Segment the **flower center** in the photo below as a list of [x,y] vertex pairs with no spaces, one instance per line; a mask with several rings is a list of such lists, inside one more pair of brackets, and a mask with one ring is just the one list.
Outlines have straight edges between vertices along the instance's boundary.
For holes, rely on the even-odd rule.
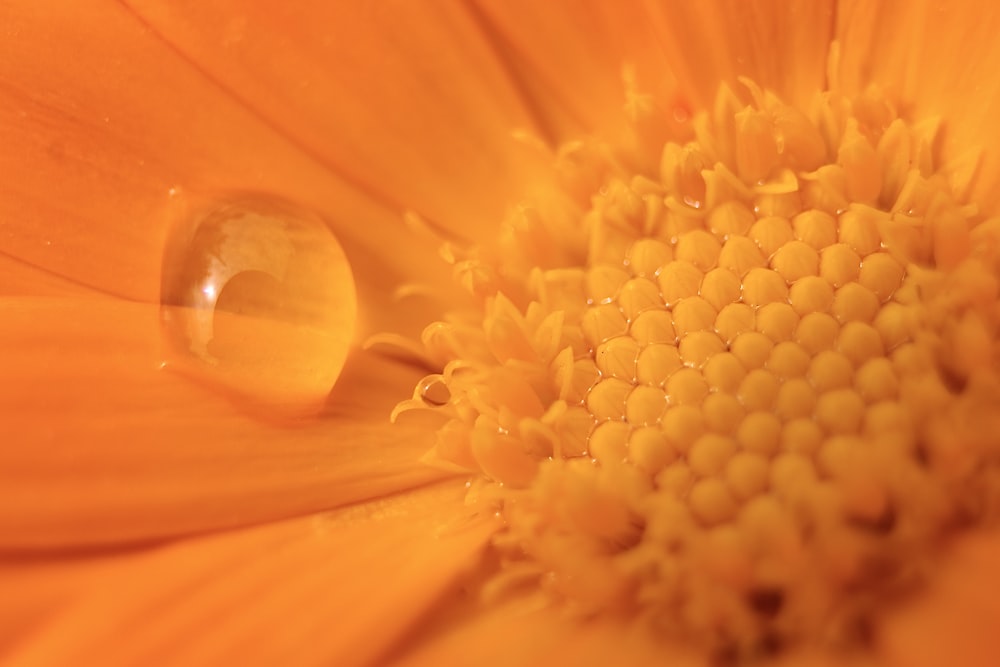
[[496,247],[473,248],[455,264],[460,278],[481,300],[481,306],[426,329],[424,341],[445,371],[425,379],[397,414],[419,408],[442,418],[433,458],[480,474],[471,491],[480,502],[495,503],[507,526],[496,542],[503,564],[498,581],[536,585],[583,613],[630,613],[655,629],[746,656],[794,642],[852,643],[882,601],[917,584],[941,539],[958,526],[982,520],[996,501],[1000,424],[996,350],[1000,221],[982,221],[974,208],[958,201],[964,182],[936,168],[931,125],[907,124],[877,91],[850,100],[831,91],[819,95],[808,114],[747,83],[746,100],[724,87],[713,112],[696,118],[693,142],[666,142],[657,168],[642,164],[641,152],[615,151],[591,141],[569,145],[556,158],[557,185],[511,213]]

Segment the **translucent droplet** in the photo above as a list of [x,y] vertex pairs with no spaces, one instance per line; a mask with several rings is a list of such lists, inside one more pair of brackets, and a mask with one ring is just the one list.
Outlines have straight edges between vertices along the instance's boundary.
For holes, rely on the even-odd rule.
[[358,315],[353,275],[344,252],[328,227],[317,217],[286,204],[261,197],[242,197],[200,209],[175,231],[165,254],[161,295],[166,364],[248,400],[252,406],[262,405],[298,412],[319,410],[344,367]]
[[434,375],[424,378],[420,385],[420,397],[428,406],[437,407],[443,406],[447,404],[451,397],[451,393],[442,376],[438,375]]

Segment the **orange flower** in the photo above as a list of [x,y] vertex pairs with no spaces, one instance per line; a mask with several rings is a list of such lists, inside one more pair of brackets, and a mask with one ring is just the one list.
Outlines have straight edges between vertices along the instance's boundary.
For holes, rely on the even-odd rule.
[[[3,444],[0,446],[0,652],[11,664],[706,664],[761,655],[777,664],[983,665],[1000,653],[991,596],[1000,540],[984,528],[995,493],[996,437],[989,432],[996,272],[950,271],[967,257],[994,260],[1000,137],[992,120],[1000,13],[973,3],[313,3],[292,7],[138,1],[44,8],[22,1],[2,10],[5,39],[0,42]],[[623,491],[646,486],[671,457],[645,439],[626,459],[637,466],[618,469],[615,424],[659,428],[666,405],[700,403],[712,379],[702,370],[719,337],[657,348],[666,355],[642,367],[670,365],[668,347],[691,371],[637,393],[593,355],[611,339],[625,346],[658,342],[609,333],[619,322],[633,327],[647,295],[638,284],[615,313],[595,308],[555,324],[528,310],[535,278],[550,269],[592,270],[601,251],[633,253],[637,239],[608,231],[612,215],[643,218],[623,173],[663,179],[646,185],[694,226],[645,230],[656,299],[681,289],[687,272],[659,280],[675,253],[698,273],[699,299],[715,312],[731,300],[757,309],[758,339],[780,337],[798,302],[776,275],[792,286],[811,274],[841,288],[836,261],[824,268],[804,233],[710,292],[702,281],[717,264],[723,241],[752,238],[733,205],[715,227],[692,212],[753,200],[780,219],[785,195],[842,217],[833,233],[844,252],[884,253],[888,273],[931,274],[978,292],[974,307],[956,306],[948,289],[900,341],[943,340],[932,376],[968,401],[948,404],[962,439],[982,426],[981,449],[945,457],[953,486],[970,483],[968,507],[948,496],[939,502],[937,476],[908,497],[902,471],[891,482],[847,475],[851,516],[871,532],[891,532],[894,501],[902,521],[933,515],[936,523],[905,524],[912,541],[866,552],[870,541],[842,532],[849,542],[837,567],[863,552],[898,570],[934,567],[915,594],[886,601],[864,599],[858,633],[834,652],[810,623],[840,609],[841,587],[823,588],[831,562],[799,564],[816,573],[792,619],[767,595],[779,633],[743,610],[724,616],[728,598],[706,595],[675,616],[671,595],[691,592],[665,577],[622,577],[593,568],[636,544],[637,521]],[[344,283],[344,255],[357,285],[358,323],[343,372],[335,349],[304,365],[297,341],[260,356],[261,329],[241,324],[229,332],[235,363],[184,319],[206,246],[190,239],[190,225],[209,215],[238,253],[207,303],[301,318],[324,329],[322,345],[346,344],[350,292],[311,291],[309,285]],[[842,436],[841,426],[863,419],[865,387],[886,387],[876,365],[853,394],[834,382],[837,361],[813,373],[831,396],[802,421]],[[846,332],[870,298],[877,311],[895,290],[878,275],[827,306]],[[709,527],[730,519],[718,479],[669,506]],[[712,481],[731,444],[757,454],[746,441],[725,435],[682,455]],[[571,398],[579,362],[611,379],[586,399]],[[483,375],[422,379],[421,363],[466,363]],[[504,221],[525,191],[552,207],[523,223]],[[558,219],[562,198],[592,204],[597,226]],[[735,409],[782,413],[783,406],[756,404],[772,381],[763,376]],[[547,404],[527,371],[543,367],[565,388]],[[238,217],[239,233],[211,215],[234,201],[261,219]],[[650,615],[698,636],[691,642],[649,633]],[[919,176],[934,184],[912,186],[892,170],[898,147]],[[331,246],[318,261],[302,257],[329,242],[310,216],[328,221],[344,250]],[[856,211],[885,210],[905,224],[879,226],[876,236]],[[851,328],[847,362],[861,364],[868,329]],[[591,457],[613,472],[581,493]],[[409,343],[445,312],[455,319],[425,336],[426,352]],[[836,481],[843,450],[828,449],[823,474]],[[683,327],[699,335],[710,327],[694,306]],[[574,413],[586,424],[581,451],[571,451]],[[301,287],[271,299],[268,275]],[[441,240],[471,298],[453,286]],[[952,519],[975,521],[976,528],[952,540]],[[301,415],[339,372],[317,414]],[[546,354],[521,334],[551,333]],[[874,568],[844,584],[879,585]],[[926,205],[920,195],[946,193],[949,207]],[[563,344],[575,328],[586,354]],[[520,418],[514,451],[508,418]],[[418,383],[414,400],[392,409]]]

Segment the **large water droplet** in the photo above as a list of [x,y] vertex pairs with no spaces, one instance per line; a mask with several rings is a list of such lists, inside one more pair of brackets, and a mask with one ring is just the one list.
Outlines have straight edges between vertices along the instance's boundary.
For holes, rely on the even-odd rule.
[[241,197],[201,208],[177,228],[165,254],[162,289],[162,318],[166,341],[165,364],[232,393],[255,407],[259,405],[296,412],[319,410],[342,370],[352,341],[357,314],[356,293],[351,270],[340,244],[320,218],[284,203],[261,197]]

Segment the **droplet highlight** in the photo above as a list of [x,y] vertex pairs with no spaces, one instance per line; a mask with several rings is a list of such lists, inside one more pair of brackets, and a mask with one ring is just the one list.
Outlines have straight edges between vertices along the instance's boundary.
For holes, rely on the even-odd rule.
[[217,387],[252,406],[295,412],[318,412],[343,369],[353,338],[358,313],[353,275],[345,253],[328,226],[319,217],[288,204],[263,197],[240,197],[197,208],[176,228],[165,253],[161,294],[165,365]]

